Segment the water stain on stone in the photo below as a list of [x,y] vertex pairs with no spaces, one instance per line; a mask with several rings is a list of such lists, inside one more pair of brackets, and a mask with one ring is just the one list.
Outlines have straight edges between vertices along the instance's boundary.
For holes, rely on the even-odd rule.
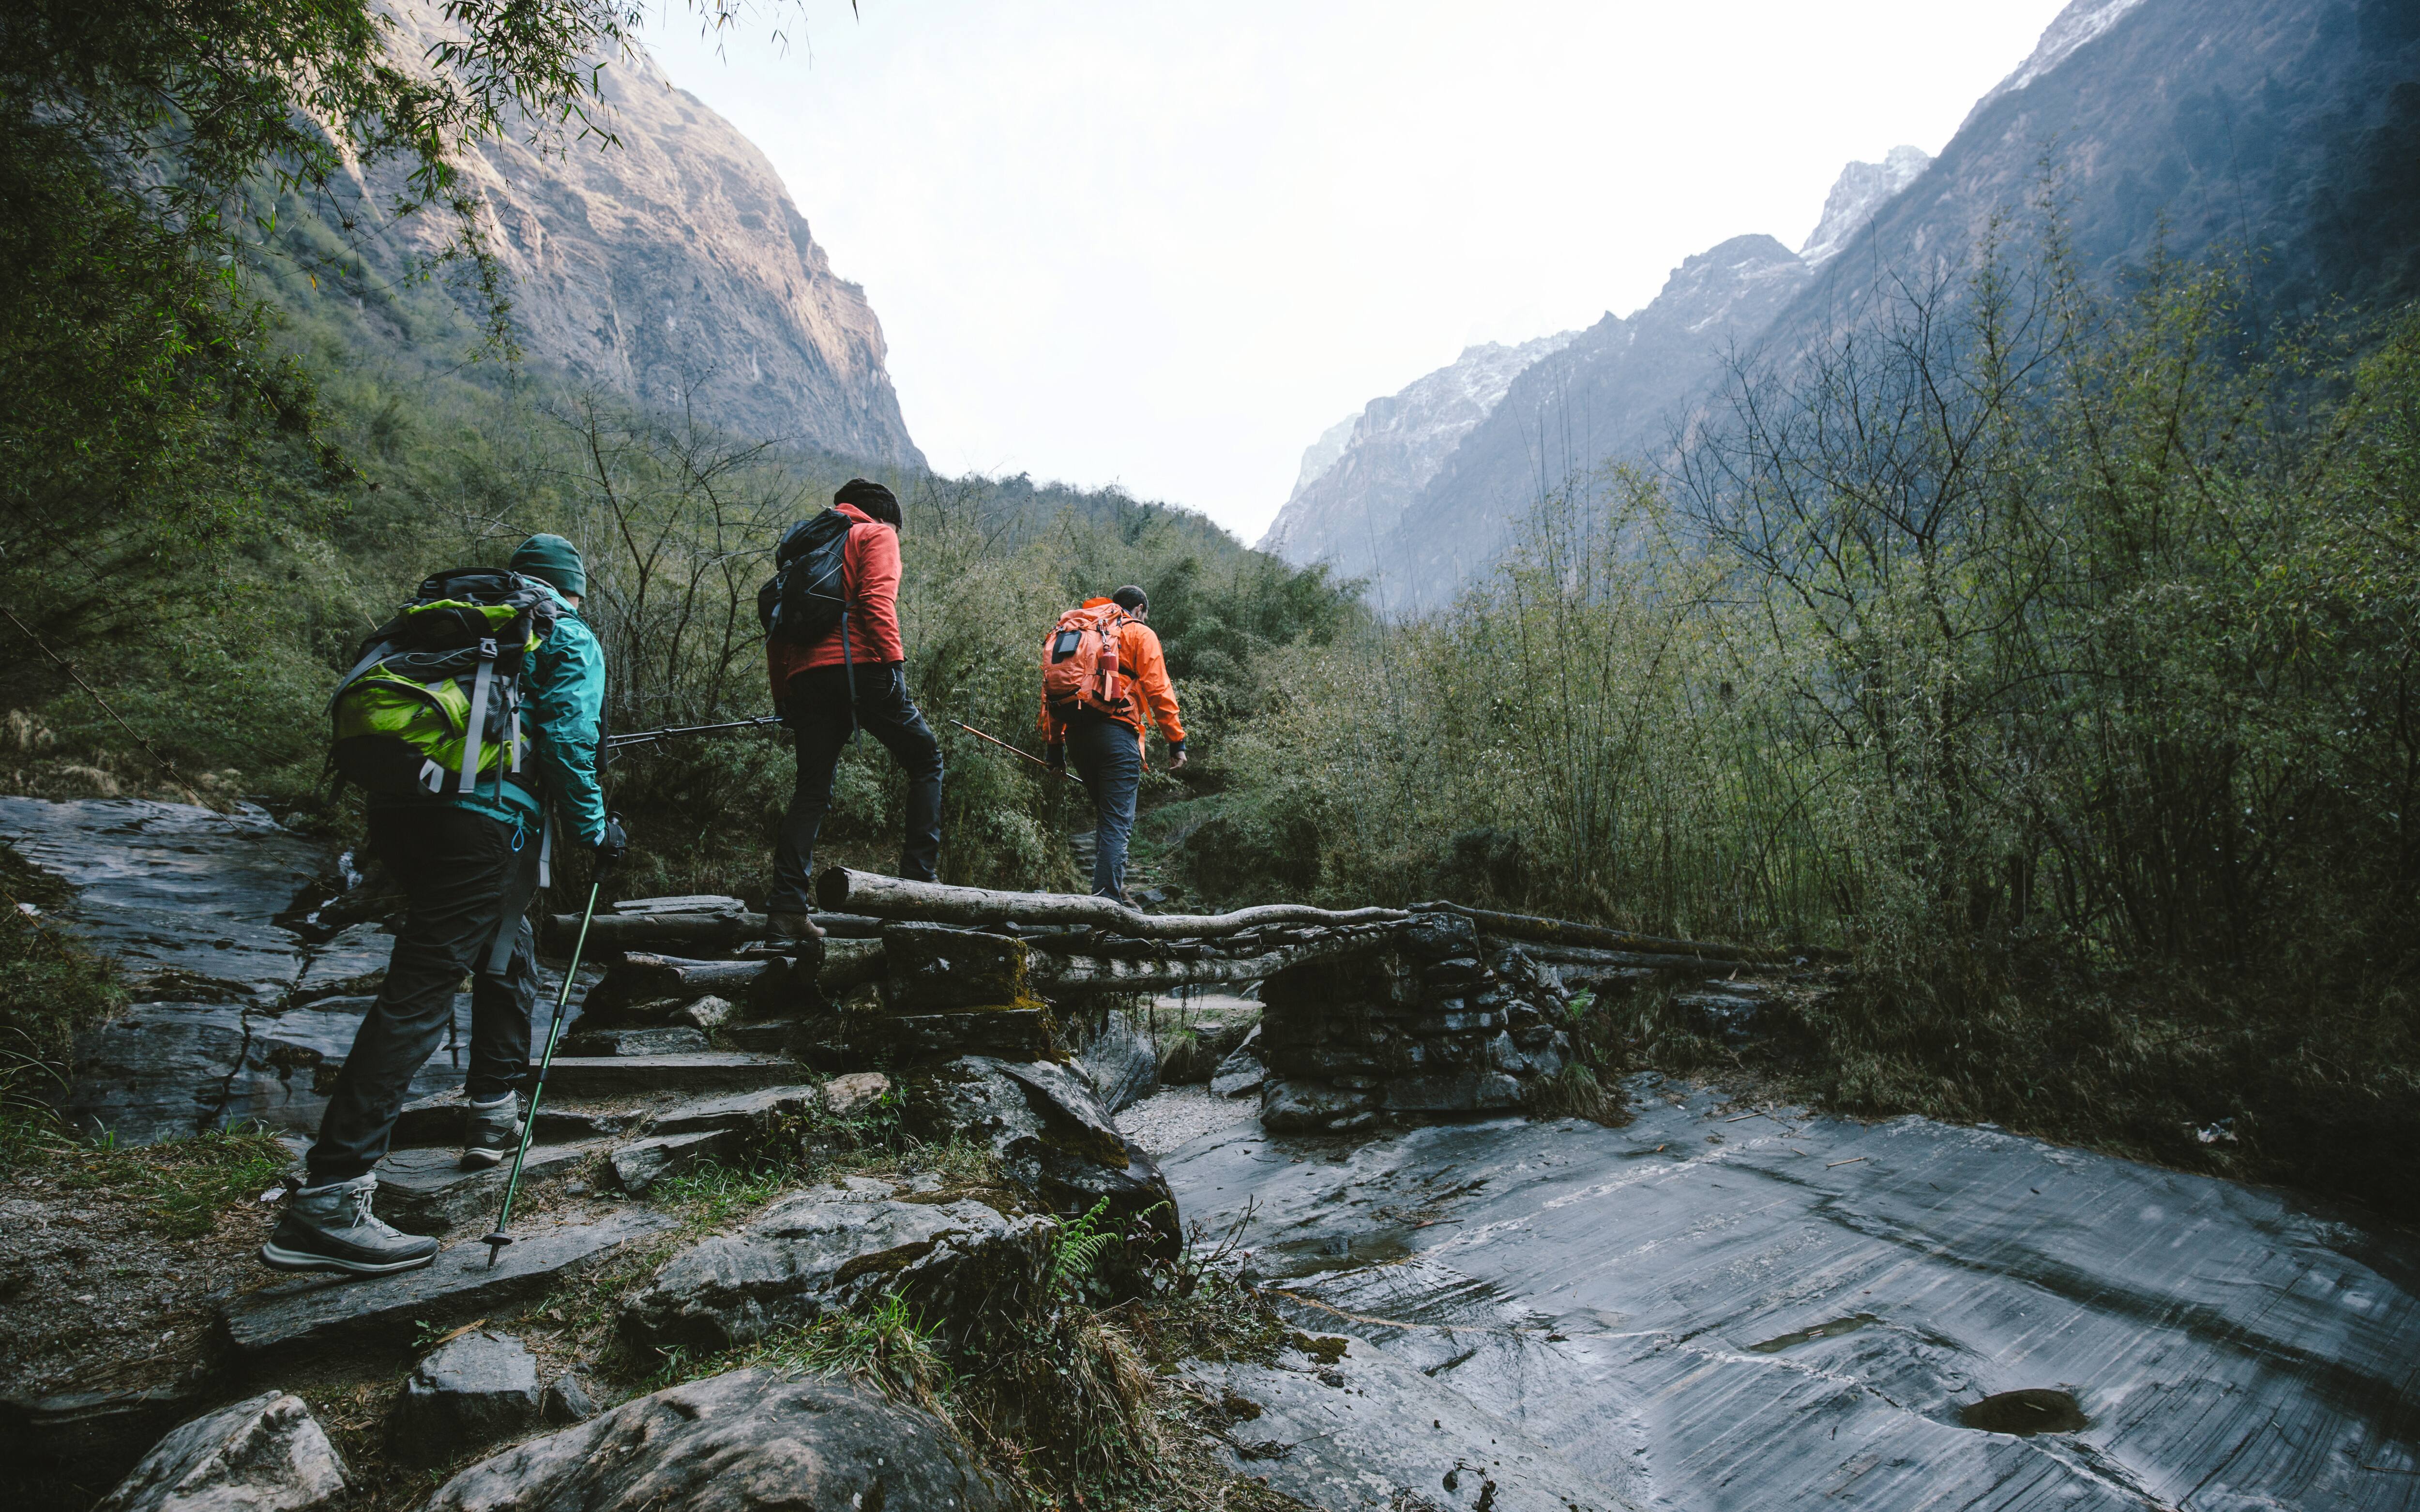
[[2027,1436],[2047,1432],[2072,1432],[2089,1426],[2074,1396],[2066,1391],[2034,1388],[1994,1394],[1960,1409],[1959,1417],[1963,1426],[1982,1431]]
[[1876,1315],[1861,1312],[1846,1318],[1823,1322],[1749,1346],[1750,1352],[1774,1353],[1803,1344],[1855,1332],[1878,1320]]

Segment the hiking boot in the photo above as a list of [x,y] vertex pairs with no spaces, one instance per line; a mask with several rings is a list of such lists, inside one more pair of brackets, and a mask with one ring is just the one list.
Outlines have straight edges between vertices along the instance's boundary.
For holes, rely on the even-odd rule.
[[509,1091],[491,1101],[470,1101],[468,1106],[460,1167],[467,1170],[482,1169],[498,1165],[517,1148],[524,1130],[521,1105],[517,1092]]
[[258,1256],[267,1266],[283,1271],[321,1271],[358,1275],[378,1275],[428,1265],[440,1251],[437,1239],[404,1234],[375,1216],[371,1206],[378,1180],[367,1173],[354,1180],[290,1190],[283,1216]]
[[776,947],[786,944],[795,944],[823,939],[825,931],[806,913],[770,912],[768,916],[768,944]]

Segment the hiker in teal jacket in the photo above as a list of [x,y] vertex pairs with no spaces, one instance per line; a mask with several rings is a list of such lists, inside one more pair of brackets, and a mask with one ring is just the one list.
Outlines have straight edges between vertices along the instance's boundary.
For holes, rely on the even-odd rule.
[[368,814],[370,849],[408,890],[411,905],[379,996],[363,1020],[306,1160],[307,1175],[261,1256],[275,1268],[375,1274],[426,1265],[437,1253],[436,1240],[400,1233],[372,1215],[373,1166],[384,1154],[411,1080],[441,1044],[453,1019],[455,991],[466,972],[473,980],[463,1166],[497,1165],[520,1138],[523,1114],[520,1090],[531,1059],[531,1012],[537,988],[533,933],[526,916],[548,853],[577,843],[608,867],[619,858],[625,841],[604,809],[598,769],[605,670],[601,646],[578,613],[587,583],[580,555],[563,537],[542,533],[524,542],[510,560],[511,570],[548,584],[562,609],[523,674],[525,714],[535,729],[525,770],[473,792],[377,800]]

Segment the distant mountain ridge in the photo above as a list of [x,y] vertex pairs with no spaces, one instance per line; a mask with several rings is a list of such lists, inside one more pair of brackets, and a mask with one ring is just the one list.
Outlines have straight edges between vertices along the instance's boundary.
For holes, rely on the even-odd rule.
[[1466,434],[1497,410],[1514,377],[1575,340],[1577,332],[1566,332],[1511,347],[1492,343],[1466,347],[1453,363],[1424,376],[1395,394],[1373,399],[1360,412],[1333,427],[1305,454],[1301,480],[1258,547],[1298,563],[1325,562],[1346,577],[1369,577],[1376,570],[1375,544],[1395,527],[1404,504],[1426,485]]
[[[1364,548],[1375,604],[1392,613],[1435,609],[1500,558],[1521,516],[1543,497],[1619,459],[1655,462],[1731,354],[1796,352],[1854,320],[1900,275],[1958,267],[2000,214],[2029,215],[2044,192],[2047,157],[2072,243],[2090,270],[2115,279],[2162,247],[2186,258],[2231,246],[2257,249],[2247,272],[2261,305],[2289,316],[2317,313],[2341,298],[2376,309],[2420,295],[2420,4],[2411,0],[2074,0],[2019,67],[1981,98],[1936,161],[1909,147],[1844,169],[1799,256],[1768,237],[1741,237],[1684,261],[1656,299],[1628,317],[1607,316],[1519,373],[1416,492],[1365,491],[1345,508],[1362,522],[1393,522]],[[1264,545],[1294,563],[1351,560],[1341,525],[1318,520],[1314,487],[1300,484]],[[1356,437],[1328,467],[1349,467]]]
[[[883,332],[860,285],[839,279],[768,160],[737,130],[641,55],[607,62],[598,76],[617,147],[579,140],[546,154],[516,138],[489,142],[462,162],[467,185],[485,199],[490,245],[506,274],[514,332],[527,360],[657,409],[684,409],[730,433],[806,445],[864,461],[922,470],[925,460],[910,437],[887,369]],[[449,228],[431,212],[387,224],[378,208],[395,187],[376,173],[355,177],[349,215],[381,229],[369,250],[382,260],[428,254]],[[442,25],[423,5],[396,7],[394,54],[405,61],[420,56]]]

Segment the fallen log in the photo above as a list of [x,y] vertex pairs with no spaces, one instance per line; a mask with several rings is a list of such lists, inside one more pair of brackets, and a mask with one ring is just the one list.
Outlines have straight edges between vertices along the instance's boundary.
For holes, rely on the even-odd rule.
[[[679,912],[652,910],[628,914],[597,915],[589,925],[588,949],[592,955],[631,951],[660,953],[668,949],[726,949],[742,941],[766,937],[766,916],[748,912]],[[884,920],[863,916],[811,914],[829,937],[861,939],[876,938]],[[550,943],[566,950],[579,933],[581,915],[560,914],[551,917]]]
[[1452,913],[1472,920],[1483,933],[1551,945],[1564,945],[1653,955],[1693,957],[1710,962],[1788,964],[1789,954],[1720,944],[1659,937],[1566,920],[1482,910],[1445,901],[1413,903],[1413,913]]
[[1222,935],[1271,923],[1354,924],[1400,921],[1408,916],[1399,909],[1369,908],[1339,912],[1292,904],[1264,905],[1221,915],[1148,915],[1108,899],[1077,895],[1013,892],[963,887],[882,876],[832,866],[816,882],[816,901],[826,909],[868,914],[886,918],[990,927],[1012,922],[1088,925],[1130,937],[1170,940]]
[[[747,1003],[760,1014],[794,1007],[797,967],[788,957],[773,956],[734,961],[702,961],[635,952],[608,967],[606,976],[583,999],[583,1011],[596,1014],[597,1023],[611,1023],[634,1005],[666,1000],[690,1001],[707,995]],[[814,972],[816,990],[829,1000],[860,985],[882,978],[885,968],[884,948],[880,939],[823,941],[819,951],[802,952],[798,962]]]

